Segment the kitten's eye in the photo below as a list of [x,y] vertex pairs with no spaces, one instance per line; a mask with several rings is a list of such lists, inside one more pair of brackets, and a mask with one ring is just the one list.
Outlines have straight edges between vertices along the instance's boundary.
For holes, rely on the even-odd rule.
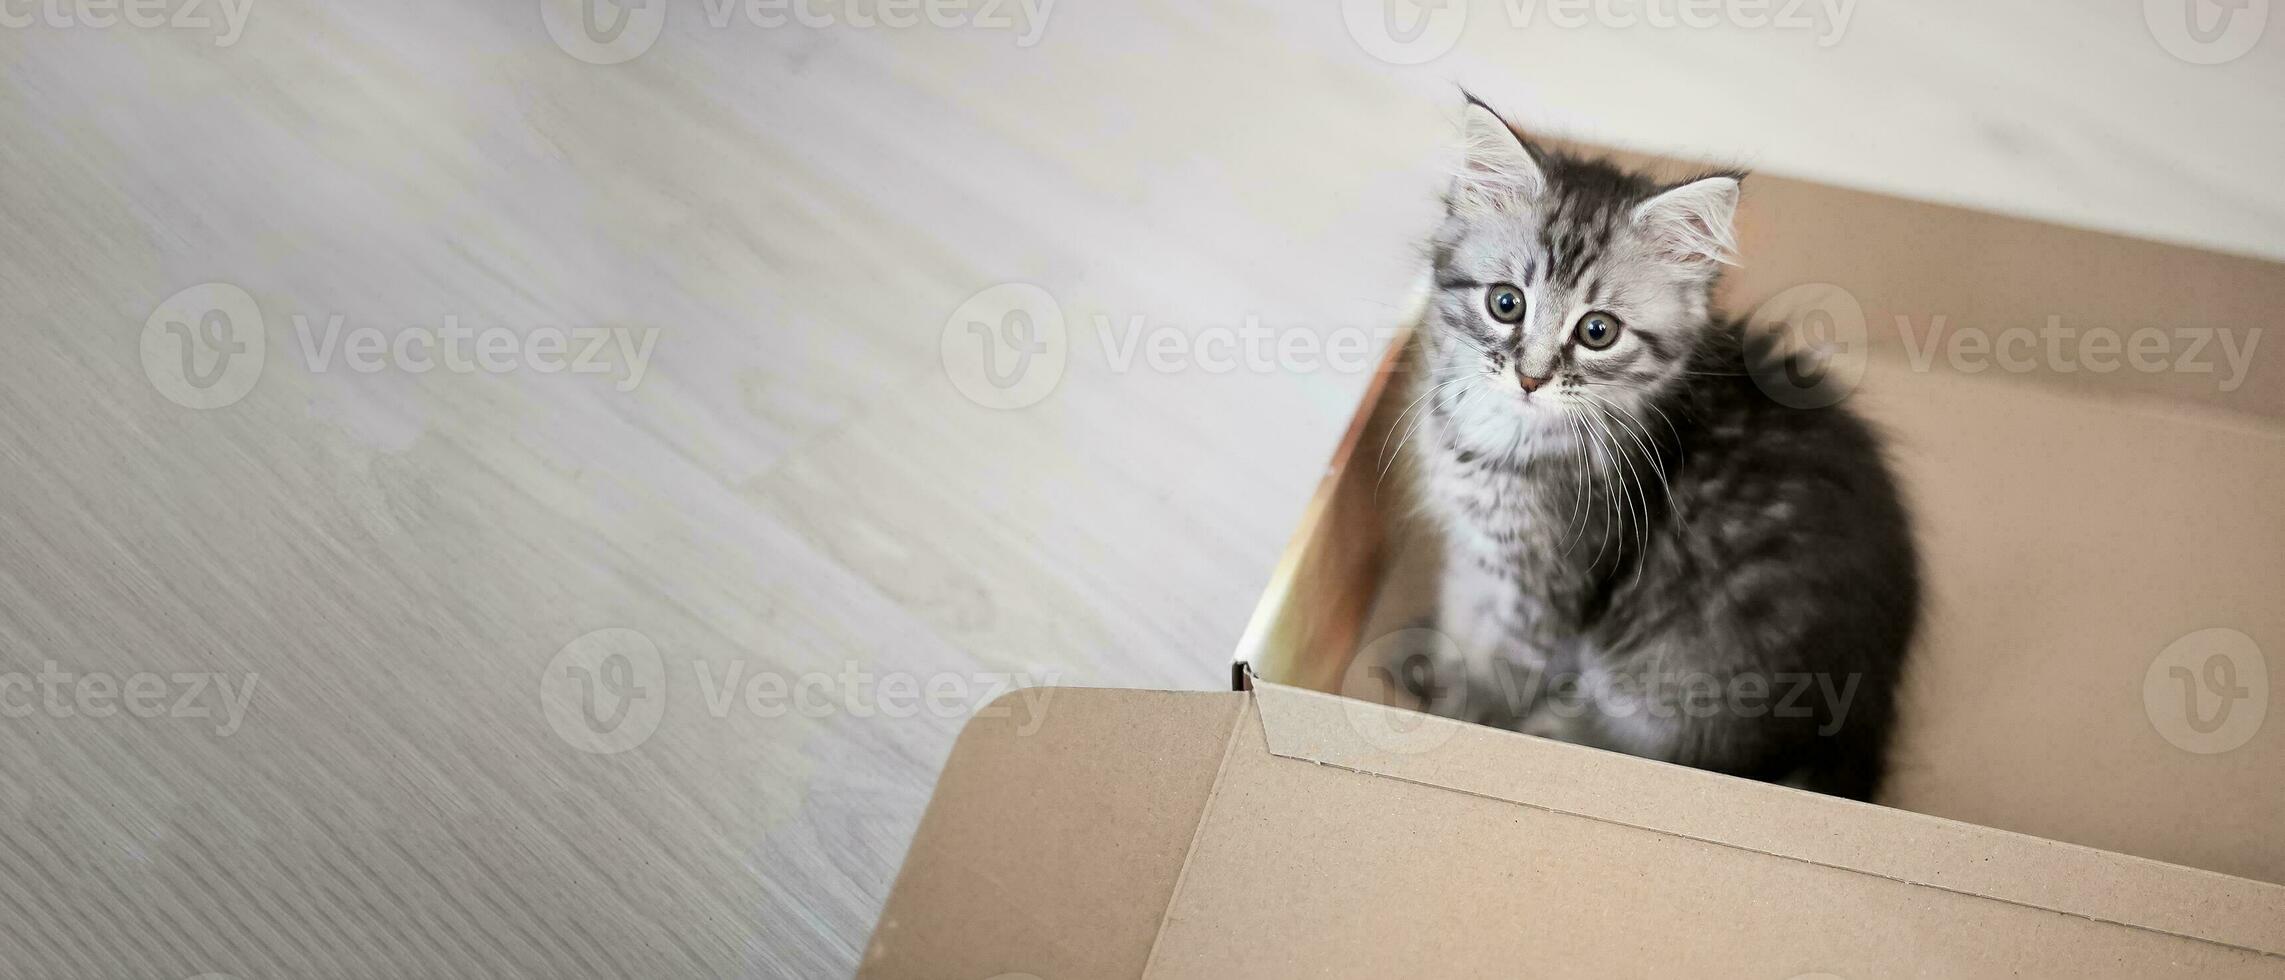
[[1579,343],[1590,349],[1599,350],[1609,348],[1618,338],[1623,329],[1621,323],[1616,317],[1604,312],[1596,311],[1588,314],[1580,321],[1576,333]]
[[1519,322],[1524,316],[1526,307],[1524,294],[1515,285],[1500,283],[1488,288],[1486,299],[1487,310],[1496,321],[1511,324]]

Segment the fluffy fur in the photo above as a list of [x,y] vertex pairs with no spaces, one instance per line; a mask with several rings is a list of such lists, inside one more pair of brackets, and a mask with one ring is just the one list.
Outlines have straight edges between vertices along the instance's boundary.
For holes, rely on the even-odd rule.
[[[1814,371],[1710,311],[1712,286],[1735,250],[1732,223],[1742,174],[1718,173],[1673,185],[1532,145],[1473,99],[1466,109],[1466,158],[1431,246],[1434,284],[1411,442],[1445,543],[1439,626],[1457,646],[1414,686],[1448,713],[1633,754],[1866,799],[1877,789],[1920,594],[1906,513],[1872,431],[1844,407],[1800,411],[1772,401],[1752,380],[1756,370]],[[1590,312],[1618,325],[1616,340],[1596,350],[1582,336]],[[1512,287],[1524,301],[1516,323],[1494,313],[1492,291]]]

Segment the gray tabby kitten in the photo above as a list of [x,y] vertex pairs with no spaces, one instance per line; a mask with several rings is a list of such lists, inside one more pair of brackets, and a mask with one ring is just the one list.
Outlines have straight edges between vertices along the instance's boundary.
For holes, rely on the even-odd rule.
[[1446,532],[1439,625],[1457,648],[1415,665],[1405,680],[1437,710],[1578,743],[1866,800],[1879,788],[1900,673],[1918,614],[1918,577],[1906,512],[1869,427],[1842,407],[1800,411],[1774,402],[1754,383],[1754,371],[1815,375],[1813,366],[1710,311],[1710,292],[1730,252],[1740,175],[1721,173],[1668,187],[1602,162],[1536,148],[1472,96],[1466,109],[1466,164],[1448,196],[1448,216],[1432,241],[1434,291],[1422,339],[1424,420],[1410,437],[1424,469],[1426,503]]

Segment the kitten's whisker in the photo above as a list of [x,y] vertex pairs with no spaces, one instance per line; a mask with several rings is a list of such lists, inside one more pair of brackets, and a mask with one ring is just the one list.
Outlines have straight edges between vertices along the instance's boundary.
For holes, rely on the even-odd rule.
[[[1645,482],[1632,454],[1628,452],[1625,456],[1626,467],[1634,488],[1633,494],[1640,516],[1637,533],[1638,541],[1636,583],[1639,584],[1644,558],[1649,551],[1648,544],[1652,533],[1650,508],[1651,504]],[[1604,417],[1607,431],[1611,424],[1618,424],[1621,431],[1625,427],[1614,417],[1606,413]],[[1615,432],[1612,437],[1615,444],[1620,440]]]
[[[1668,509],[1673,518],[1686,532],[1690,529],[1687,516],[1680,504],[1674,497],[1670,473],[1662,460],[1659,464],[1660,474],[1668,502]],[[1647,406],[1651,411],[1655,412],[1668,427],[1675,440],[1675,453],[1680,453],[1681,435],[1668,417],[1654,404]],[[1679,467],[1682,463],[1678,455],[1675,464]],[[1647,438],[1647,424],[1642,423]]]
[[[1651,532],[1650,523],[1650,502],[1645,485],[1633,454],[1626,451],[1617,433],[1611,433],[1611,439],[1620,451],[1632,489],[1630,494],[1638,512],[1637,530],[1638,544],[1636,559],[1638,583],[1642,564],[1642,558],[1648,551],[1648,543]],[[1609,431],[1616,420],[1606,414],[1604,418],[1605,430]]]
[[[1624,511],[1618,502],[1619,496],[1614,478],[1615,466],[1592,466],[1591,474],[1607,491],[1602,495],[1608,517],[1592,567],[1599,566],[1603,555],[1610,545],[1614,529],[1620,534],[1621,559],[1623,559],[1623,537]],[[1583,428],[1593,439],[1592,446],[1604,450],[1607,459],[1609,450],[1602,437],[1588,423],[1592,422],[1591,417],[1581,415]]]
[[[1376,479],[1375,490],[1375,499],[1388,474],[1401,455],[1404,446],[1433,415],[1434,407],[1432,402],[1430,410],[1415,417],[1411,429],[1407,430],[1398,441],[1395,451],[1387,456]],[[1464,375],[1433,387],[1422,399],[1432,398],[1448,386],[1471,380],[1472,376]],[[1468,389],[1462,388],[1463,397]],[[1416,399],[1416,405],[1421,401]]]
[[[1584,422],[1575,410],[1569,413],[1577,435],[1573,453],[1577,458],[1574,470],[1574,490],[1578,504],[1579,532],[1582,536],[1593,520],[1595,507],[1604,503],[1598,478],[1599,468],[1593,454],[1594,444]],[[1599,543],[1597,561],[1599,561],[1601,548]]]
[[[1681,440],[1681,435],[1672,421],[1656,403],[1646,403],[1646,407],[1657,413],[1666,424],[1678,444]],[[1587,387],[1602,387],[1621,388],[1625,386],[1607,382],[1578,381],[1578,384]],[[1684,411],[1688,411],[1687,406],[1683,406]]]
[[[1579,536],[1579,492],[1575,488],[1572,492],[1572,508],[1569,515],[1563,519],[1563,555],[1570,558],[1570,549]],[[1585,439],[1579,435],[1579,420],[1573,418],[1570,409],[1562,409],[1561,414],[1566,431],[1574,439]]]
[[[1639,430],[1644,441],[1653,440],[1646,423],[1623,405],[1612,400],[1608,405],[1634,423]],[[1653,403],[1644,406],[1665,419],[1664,413]],[[1679,443],[1680,434],[1672,425],[1671,420],[1666,420],[1670,431]],[[1650,449],[1646,443],[1644,452],[1649,453]]]
[[[1647,543],[1649,516],[1647,493],[1642,491],[1640,473],[1635,467],[1631,455],[1624,452],[1619,443],[1617,434],[1611,431],[1610,424],[1615,419],[1599,407],[1594,420],[1601,430],[1614,456],[1614,474],[1618,479],[1623,500],[1639,511],[1638,536],[1641,540],[1638,552],[1647,551]],[[1601,400],[1589,395],[1589,406],[1598,406]],[[1629,488],[1628,475],[1633,477],[1633,490]]]
[[[1671,481],[1660,455],[1651,448],[1652,439],[1643,423],[1623,406],[1587,392],[1580,393],[1591,401],[1601,406],[1610,420],[1618,424],[1620,429],[1641,448],[1647,464],[1653,468],[1661,483],[1664,499],[1668,502],[1667,513],[1681,521],[1679,510],[1672,506],[1673,497]],[[1620,414],[1624,419],[1608,415],[1612,410]],[[1633,428],[1627,424],[1631,420]]]
[[1655,403],[1651,403],[1645,406],[1657,414],[1668,428],[1675,441],[1676,451],[1680,453],[1682,440],[1682,436],[1670,417]]
[[[1469,380],[1469,376],[1463,375],[1434,385],[1408,405],[1391,425],[1388,435],[1384,435],[1384,443],[1381,449],[1381,457],[1384,463],[1389,459],[1388,450],[1388,441],[1390,436],[1395,434],[1404,424],[1404,419],[1424,402],[1448,386]],[[1385,464],[1383,470],[1384,476],[1386,469]]]
[[[1583,481],[1585,466],[1583,462],[1573,467],[1575,475],[1571,514],[1566,520],[1566,537],[1562,554],[1568,557],[1572,547],[1584,529],[1584,499],[1587,495]],[[1574,446],[1583,445],[1586,436],[1574,410],[1565,409],[1560,413],[1574,436]]]
[[1613,446],[1624,462],[1625,471],[1616,473],[1623,491],[1629,486],[1631,476],[1632,490],[1627,495],[1639,513],[1637,531],[1638,543],[1634,563],[1637,567],[1632,585],[1639,585],[1648,552],[1650,529],[1649,503],[1646,489],[1643,485],[1631,455],[1624,452],[1615,433],[1610,433],[1610,424],[1616,420],[1605,412],[1601,417],[1601,423]]
[[1603,414],[1611,421],[1619,424],[1621,430],[1642,450],[1647,462],[1663,470],[1659,455],[1651,446],[1653,439],[1637,417],[1616,402],[1587,392],[1579,393],[1599,407]]

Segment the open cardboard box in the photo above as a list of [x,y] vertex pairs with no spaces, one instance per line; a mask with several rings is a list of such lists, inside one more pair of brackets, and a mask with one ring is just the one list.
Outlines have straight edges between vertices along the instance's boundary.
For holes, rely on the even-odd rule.
[[[1867,365],[1850,403],[1887,430],[1918,519],[1929,596],[1883,806],[1857,803],[1421,715],[1398,707],[1371,651],[1425,608],[1432,550],[1381,469],[1406,399],[1401,341],[1373,385],[1238,649],[1235,693],[1063,690],[1045,719],[979,717],[957,742],[859,971],[862,977],[1726,976],[1766,978],[1928,976],[2285,976],[2285,720],[2265,719],[2273,694],[2262,649],[2285,647],[2285,387],[2272,358],[2253,357],[2233,390],[2211,330],[2233,330],[2240,349],[2285,308],[2285,266],[1780,179],[1754,178],[1740,223],[1746,264],[1725,282],[1725,306],[1819,324]],[[2061,327],[2069,337],[2167,330],[2170,369],[2202,331],[2216,371],[2097,371],[2024,361],[1949,357],[1953,337]]]

